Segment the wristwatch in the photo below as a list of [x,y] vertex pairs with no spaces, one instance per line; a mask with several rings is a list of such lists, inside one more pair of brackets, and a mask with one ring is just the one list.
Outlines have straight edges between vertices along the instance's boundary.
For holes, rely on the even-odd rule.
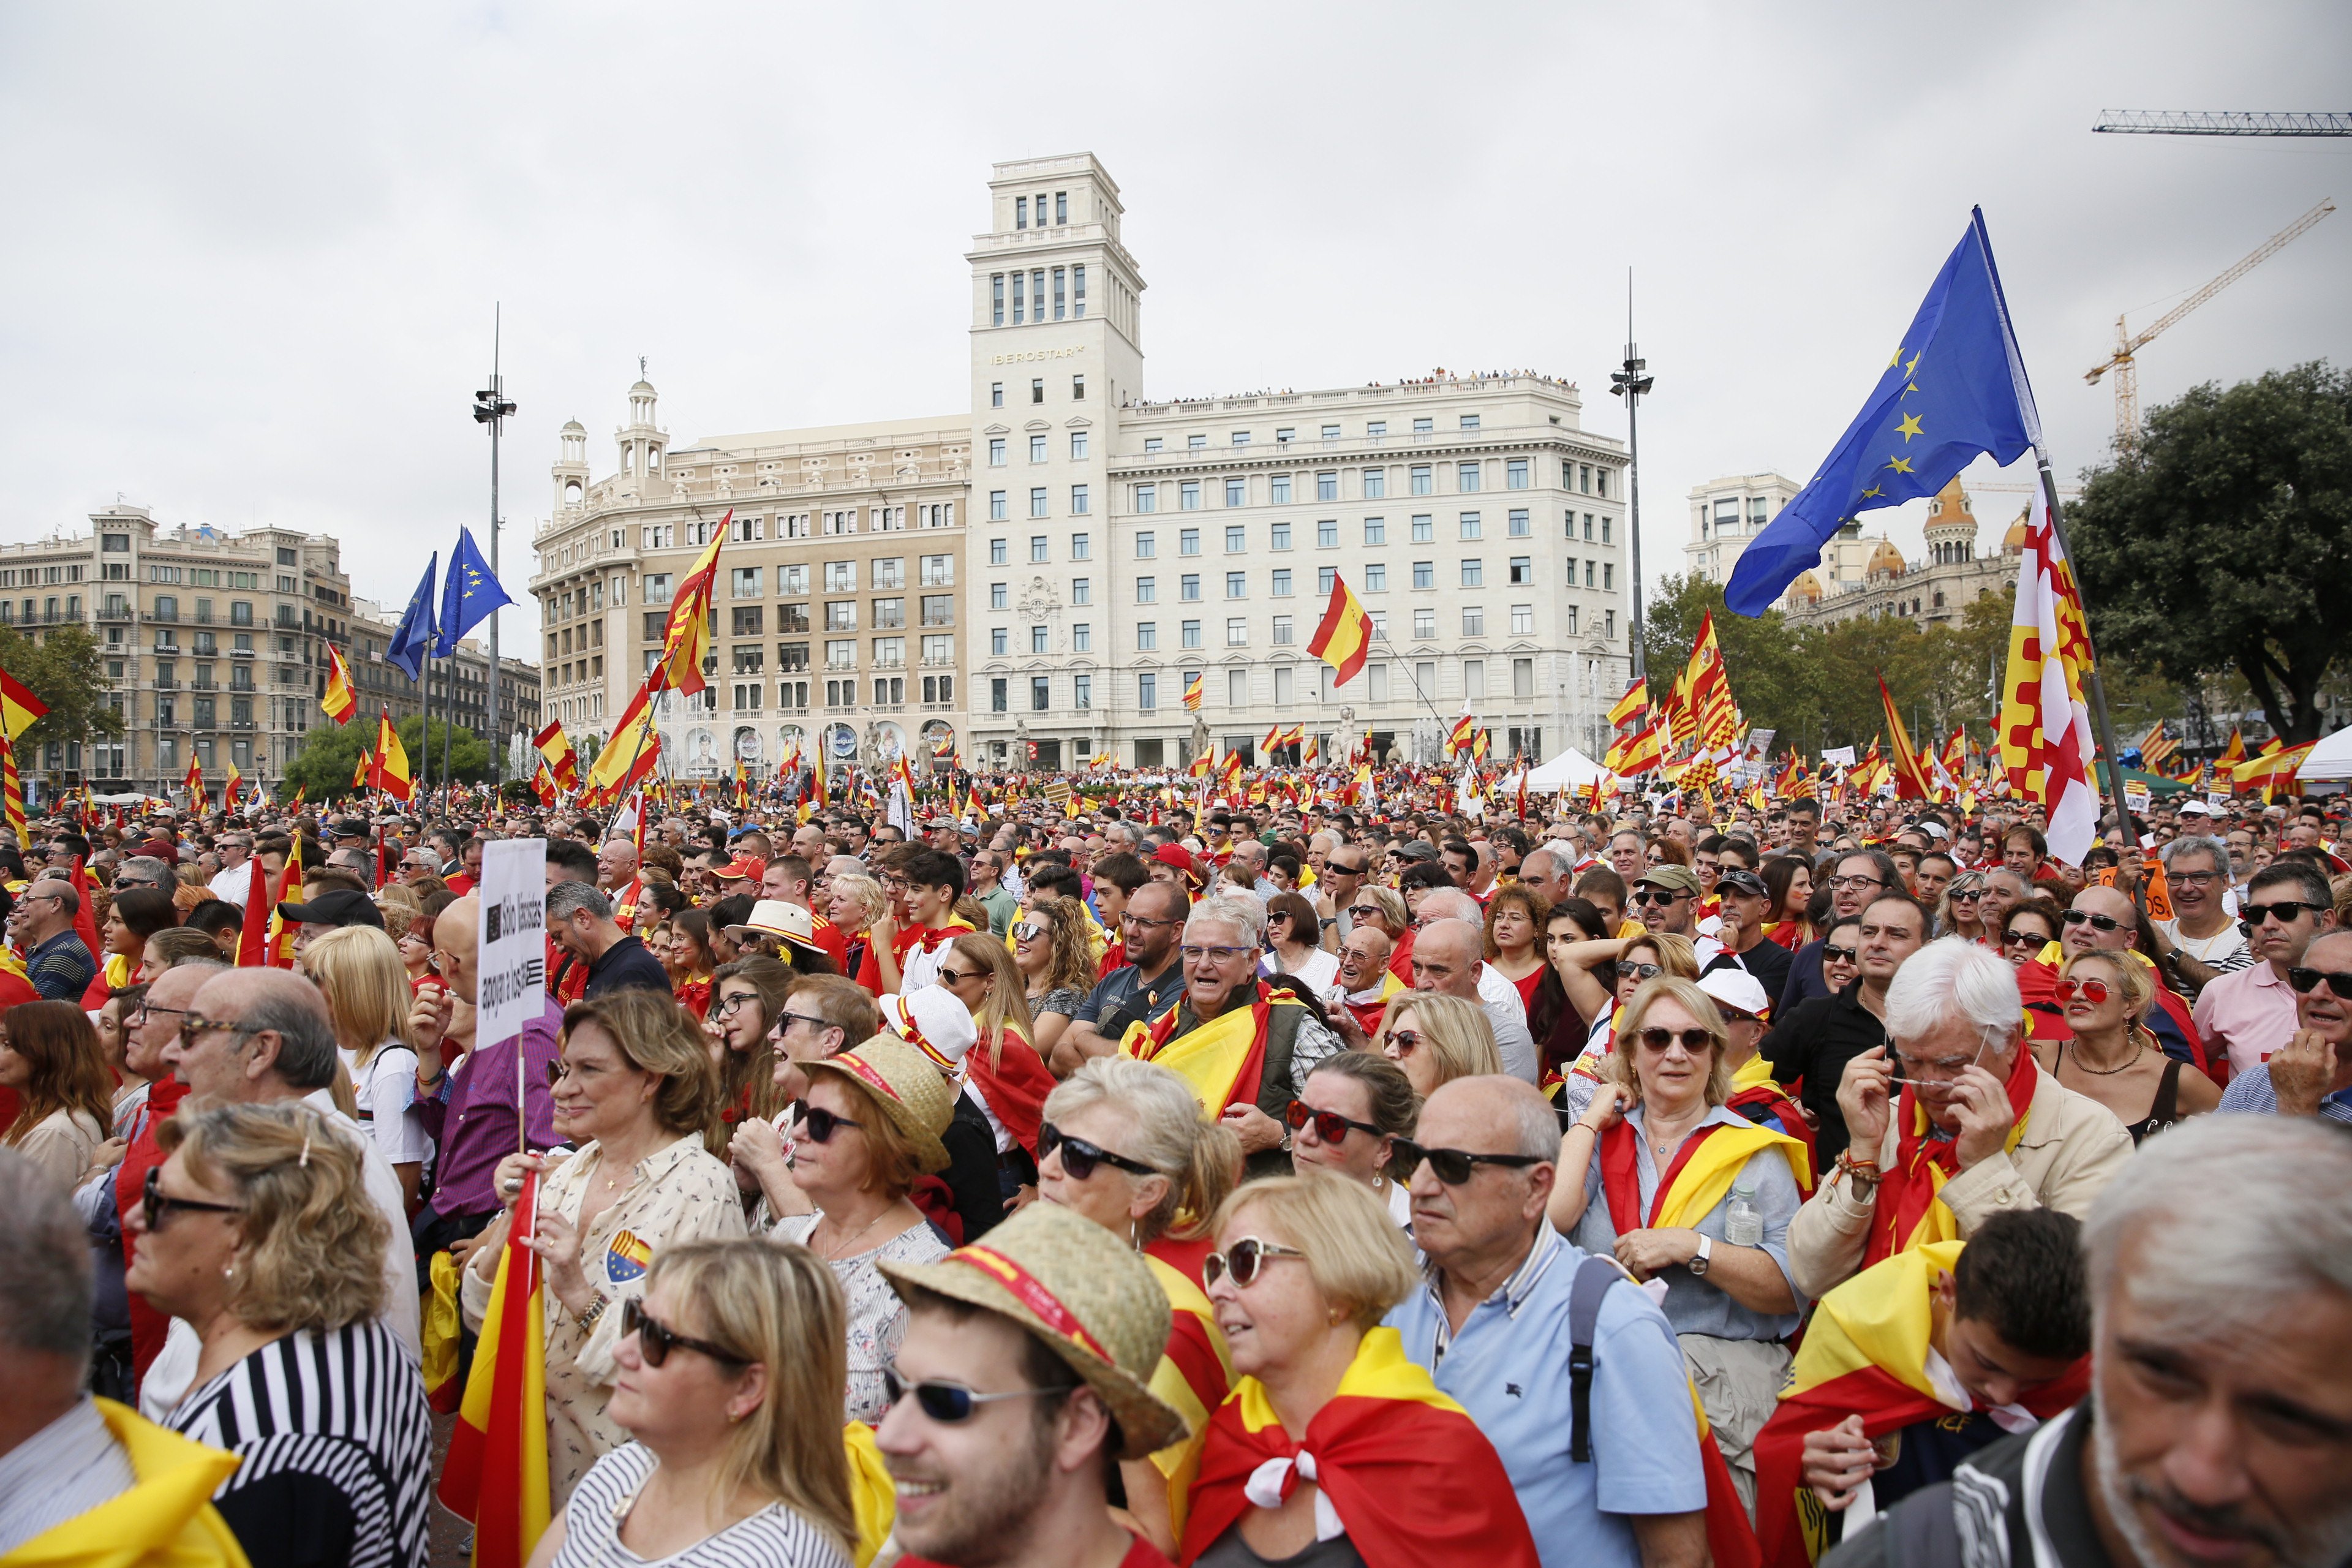
[[1703,1233],[1698,1236],[1698,1249],[1696,1254],[1687,1264],[1688,1270],[1694,1277],[1704,1277],[1708,1270],[1711,1254],[1711,1237]]
[[607,1308],[607,1300],[599,1292],[586,1309],[574,1315],[575,1321],[583,1331],[593,1331]]

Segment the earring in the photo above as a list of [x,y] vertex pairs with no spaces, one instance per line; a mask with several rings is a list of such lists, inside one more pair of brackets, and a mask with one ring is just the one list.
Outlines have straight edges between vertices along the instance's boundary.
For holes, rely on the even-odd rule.
[[222,1271],[224,1279],[234,1279],[236,1272],[234,1264],[224,1267]]

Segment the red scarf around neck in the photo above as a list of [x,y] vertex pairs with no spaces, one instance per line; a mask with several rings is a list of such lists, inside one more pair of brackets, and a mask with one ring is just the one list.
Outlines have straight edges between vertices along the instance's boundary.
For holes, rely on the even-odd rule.
[[[1917,1102],[1916,1089],[1906,1085],[1893,1111],[1901,1131],[1895,1166],[1883,1173],[1864,1259],[1865,1268],[1907,1247],[1927,1220],[1944,1183],[1958,1172],[1957,1139],[1930,1137],[1933,1123]],[[2012,1113],[2010,1148],[2021,1133],[2041,1074],[2031,1052],[2021,1041],[2005,1087]]]

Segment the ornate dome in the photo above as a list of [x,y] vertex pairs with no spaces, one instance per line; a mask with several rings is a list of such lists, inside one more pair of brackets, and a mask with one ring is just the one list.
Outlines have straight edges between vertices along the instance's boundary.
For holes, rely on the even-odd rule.
[[1882,574],[1890,577],[1899,577],[1905,574],[1906,566],[1901,552],[1886,538],[1882,537],[1871,553],[1865,568],[1865,576],[1876,577]]
[[1819,581],[1810,569],[1800,574],[1786,592],[1785,598],[1792,603],[1800,603],[1809,605],[1817,605],[1822,597],[1823,591]]
[[2002,545],[2003,554],[2015,556],[2021,553],[2028,533],[2028,520],[2031,514],[2031,504],[2022,510],[2005,533]]

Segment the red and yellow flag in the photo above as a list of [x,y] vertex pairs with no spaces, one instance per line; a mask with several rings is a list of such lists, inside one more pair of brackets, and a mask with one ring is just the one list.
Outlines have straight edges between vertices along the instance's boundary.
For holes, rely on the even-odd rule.
[[[613,803],[650,776],[659,762],[661,744],[651,700],[662,669],[657,666],[624,711],[586,776],[584,792],[587,803],[601,805]],[[824,747],[819,743],[815,753],[821,757]]]
[[1307,649],[1310,656],[1320,658],[1335,671],[1335,686],[1345,684],[1361,670],[1367,659],[1375,627],[1370,617],[1335,571],[1330,599]]
[[413,776],[406,752],[385,708],[381,712],[377,743],[371,769],[370,784],[404,803],[410,800],[413,791]]
[[1444,753],[1449,759],[1472,748],[1476,729],[1476,721],[1465,704],[1465,709],[1452,727],[1444,742]]
[[1202,674],[1196,672],[1187,678],[1183,690],[1182,699],[1184,708],[1190,711],[1198,711],[1202,708],[1204,690]]
[[664,625],[662,653],[648,684],[690,695],[704,689],[703,662],[709,644],[709,626],[718,559],[731,523],[731,508],[717,527],[706,549],[679,585]]
[[355,714],[357,703],[356,693],[348,668],[340,652],[331,642],[325,645],[330,662],[326,688],[320,705],[328,716],[338,725],[347,724]]
[[1892,767],[1899,798],[1927,800],[1934,796],[1924,769],[1881,674],[1877,680],[1891,736]]
[[248,858],[250,872],[235,963],[237,967],[260,967],[268,963],[270,952],[269,933],[275,915],[275,907],[263,858],[257,853]]
[[537,1258],[525,1244],[535,1219],[539,1175],[526,1173],[499,1268],[437,1493],[440,1502],[476,1526],[472,1568],[524,1568],[551,1518],[544,1382],[545,1355],[542,1287]]
[[223,810],[233,812],[239,804],[244,784],[240,772],[233,760],[229,764],[226,783],[224,789]]
[[580,782],[576,754],[560,720],[551,721],[534,736],[534,745],[546,759],[553,782],[562,789],[578,789]]
[[47,706],[28,689],[4,670],[0,670],[0,730],[5,730],[5,738],[12,742],[20,737],[29,726],[48,712]]
[[0,731],[0,816],[5,816],[5,825],[21,845],[26,839],[26,826],[21,779],[16,763],[14,743],[4,731]]
[[1636,677],[1629,684],[1627,689],[1608,712],[1607,721],[1612,729],[1642,720],[1648,708],[1648,688],[1646,679]]
[[354,790],[368,788],[373,773],[374,763],[373,753],[363,748],[358,757],[350,787]]
[[559,797],[556,784],[546,763],[542,758],[531,781],[534,792],[543,806],[551,809],[558,804]]
[[190,796],[191,808],[200,808],[205,800],[205,788],[201,763],[193,753],[184,782]]

